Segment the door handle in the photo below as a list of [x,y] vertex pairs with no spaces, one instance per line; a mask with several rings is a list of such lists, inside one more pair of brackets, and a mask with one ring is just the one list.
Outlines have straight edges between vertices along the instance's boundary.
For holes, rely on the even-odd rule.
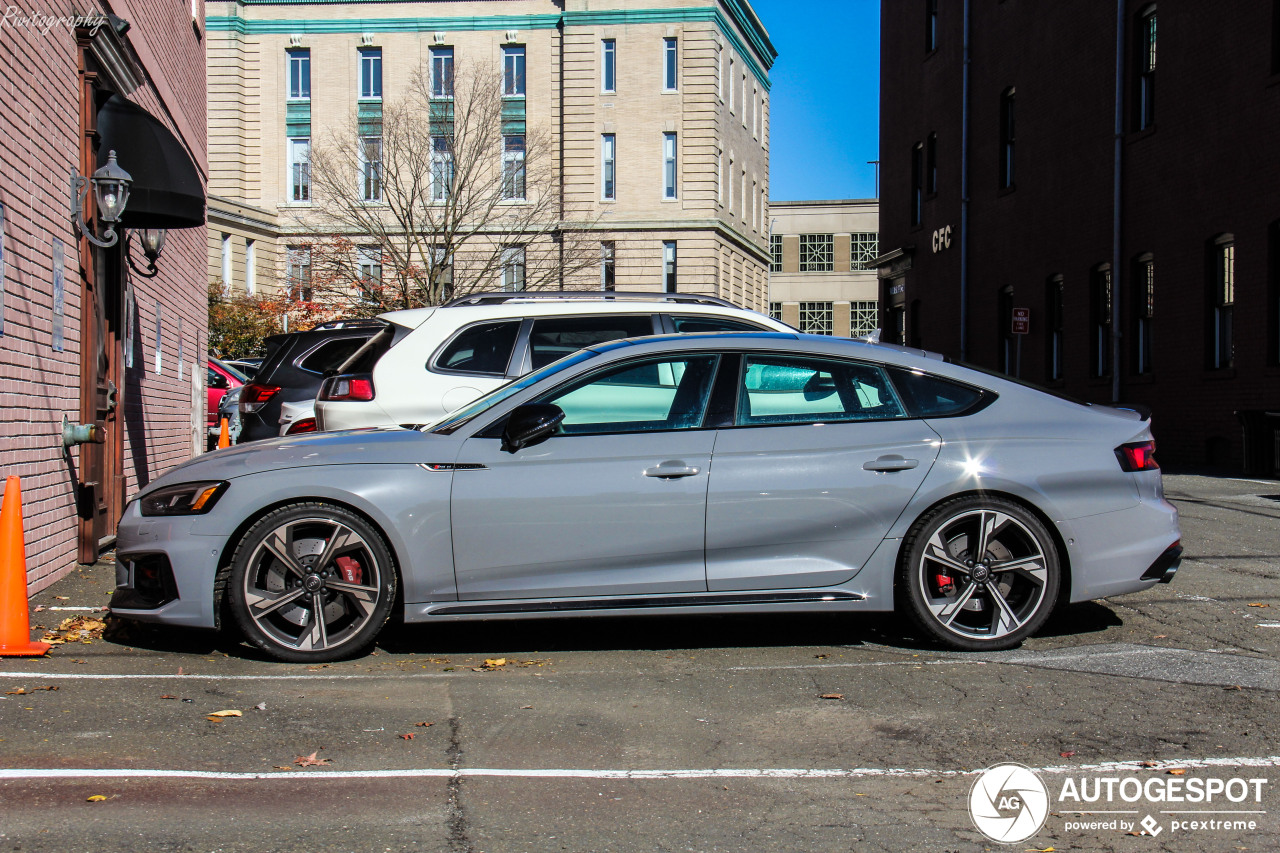
[[896,454],[880,456],[875,460],[864,463],[863,469],[876,472],[890,472],[911,469],[917,467],[919,463],[917,459],[908,459]]
[[700,471],[699,467],[687,465],[683,460],[669,460],[647,469],[643,472],[645,476],[666,479],[673,479],[697,475]]

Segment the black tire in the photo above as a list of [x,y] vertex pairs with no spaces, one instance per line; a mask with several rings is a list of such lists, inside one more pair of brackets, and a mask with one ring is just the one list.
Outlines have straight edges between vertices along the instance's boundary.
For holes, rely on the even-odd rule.
[[380,532],[362,517],[342,507],[316,502],[290,504],[264,515],[246,532],[233,554],[227,588],[229,610],[246,639],[280,661],[309,663],[330,661],[355,656],[372,643],[388,619],[396,596],[397,578],[392,552]]
[[[1055,606],[1061,581],[1060,559],[1054,539],[1040,519],[1019,504],[1005,498],[969,495],[944,502],[915,522],[904,540],[897,574],[899,607],[930,638],[955,650],[986,651],[1013,648],[1043,625]],[[981,545],[982,554],[971,553]]]

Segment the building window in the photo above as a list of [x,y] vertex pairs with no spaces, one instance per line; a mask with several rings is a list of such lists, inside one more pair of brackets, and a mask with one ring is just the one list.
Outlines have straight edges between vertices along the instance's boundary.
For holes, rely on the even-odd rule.
[[912,148],[911,157],[911,181],[910,222],[911,226],[919,226],[922,221],[923,193],[923,145],[917,142]]
[[664,292],[671,293],[677,292],[677,250],[675,241],[664,241],[663,246],[663,268]]
[[600,243],[601,249],[601,289],[607,291],[614,291],[616,284],[616,245],[614,241],[604,241]]
[[731,54],[728,60],[728,108],[731,115],[735,111],[734,101],[735,60]]
[[521,200],[525,198],[526,185],[525,156],[525,135],[505,135],[504,140],[504,146],[502,166],[502,198],[507,199]]
[[602,174],[602,188],[601,197],[605,200],[616,200],[616,134],[603,134],[601,142]]
[[1012,376],[1017,372],[1015,351],[1016,347],[1015,336],[1012,331],[1013,309],[1013,288],[1006,286],[999,291],[997,303],[997,339],[1001,345],[999,354],[1001,371],[1007,375]]
[[358,278],[357,287],[362,300],[370,302],[380,302],[380,294],[382,278],[382,250],[376,246],[370,247],[360,247],[357,251],[357,272]]
[[855,337],[864,337],[872,335],[879,328],[878,321],[878,303],[874,301],[857,301],[850,304],[850,336]]
[[1152,372],[1152,322],[1154,307],[1154,260],[1150,254],[1139,257],[1135,266],[1133,292],[1134,296],[1133,313],[1134,320],[1133,337],[1133,347],[1134,369],[1137,374],[1148,374]]
[[769,316],[773,319],[782,322],[783,303],[779,302],[769,302]]
[[938,45],[938,0],[925,0],[925,52],[931,52],[937,49]]
[[878,254],[878,232],[857,232],[850,235],[851,242],[850,265],[851,270],[864,270],[873,269],[872,265]]
[[832,234],[800,234],[799,239],[799,272],[828,272],[834,270],[834,240]]
[[1003,189],[1012,188],[1015,183],[1015,144],[1016,138],[1015,91],[1012,87],[1002,93],[1000,103],[1000,154],[999,187]]
[[310,139],[305,137],[288,139],[290,200],[294,202],[309,202],[311,198],[310,145]]
[[931,196],[937,193],[938,189],[937,168],[937,133],[930,133],[926,139],[925,162],[925,193]]
[[503,95],[507,97],[524,97],[526,92],[526,54],[524,45],[503,46]]
[[1155,123],[1155,77],[1157,57],[1157,18],[1155,6],[1150,6],[1139,15],[1137,30],[1138,44],[1135,58],[1137,62],[1136,76],[1137,88],[1135,103],[1137,130],[1144,130]]
[[303,301],[311,301],[311,260],[310,249],[289,247],[286,253],[287,257],[286,284],[290,299],[299,299]]
[[247,239],[246,244],[245,267],[245,292],[250,295],[256,294],[256,241],[252,239]]
[[1046,380],[1057,381],[1064,378],[1064,281],[1061,275],[1050,278],[1047,286],[1046,303]]
[[289,92],[288,96],[290,100],[308,100],[311,95],[310,90],[311,62],[309,49],[291,49],[287,51],[289,74]]
[[364,48],[359,50],[360,60],[360,99],[382,99],[382,50],[378,48]]
[[1233,324],[1234,290],[1234,238],[1230,235],[1225,235],[1214,242],[1213,304],[1212,323],[1212,369],[1232,368],[1234,361]]
[[602,70],[601,79],[602,93],[616,93],[616,39],[603,39],[602,44]]
[[377,136],[361,137],[359,150],[360,158],[359,166],[361,196],[364,201],[377,202],[383,199],[382,176],[382,136]]
[[664,38],[664,91],[677,91],[678,51],[678,40],[674,38]]
[[829,335],[833,334],[833,302],[799,302],[799,330],[803,333]]
[[663,164],[664,186],[664,199],[677,199],[676,181],[677,171],[676,148],[676,133],[663,133]]
[[233,259],[232,238],[230,234],[223,233],[221,237],[221,263],[222,267],[221,274],[222,293],[225,297],[230,294],[233,275],[232,266]]
[[454,93],[454,49],[450,47],[434,47],[430,49],[431,67],[431,96],[438,98],[452,98]]
[[783,239],[781,235],[771,235],[770,242],[770,258],[771,256],[770,269],[771,272],[783,272]]
[[431,167],[432,189],[432,199],[436,201],[444,201],[450,197],[454,178],[454,167],[450,139],[445,136],[437,136],[432,138],[432,158]]
[[717,149],[715,161],[715,188],[717,205],[723,206],[723,156],[721,151]]
[[511,292],[525,290],[525,246],[505,246],[502,251],[501,259],[503,274],[503,290]]
[[1109,376],[1111,372],[1112,322],[1112,273],[1109,265],[1101,265],[1091,272],[1092,353],[1091,364],[1091,375],[1096,378]]

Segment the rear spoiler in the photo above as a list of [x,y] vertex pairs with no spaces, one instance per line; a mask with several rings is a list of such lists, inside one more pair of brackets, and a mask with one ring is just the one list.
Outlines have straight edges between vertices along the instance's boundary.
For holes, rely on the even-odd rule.
[[1137,413],[1142,421],[1150,421],[1152,414],[1150,407],[1144,404],[1134,403],[1112,403],[1110,404],[1104,404],[1112,408],[1131,411]]

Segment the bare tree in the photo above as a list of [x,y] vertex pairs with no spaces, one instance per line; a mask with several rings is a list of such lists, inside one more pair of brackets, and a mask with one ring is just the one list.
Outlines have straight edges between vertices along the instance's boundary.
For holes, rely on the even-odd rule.
[[[347,125],[321,142],[312,153],[313,217],[301,226],[310,232],[311,298],[322,302],[348,302],[349,313],[372,314],[387,310],[438,304],[450,298],[493,289],[555,289],[599,259],[599,245],[586,239],[591,226],[581,212],[567,217],[551,136],[545,130],[526,126],[523,109],[504,112],[503,74],[478,65],[461,66],[434,75],[425,64],[416,71],[404,96],[383,102],[380,118],[356,114]],[[506,98],[508,107],[524,103]]]

